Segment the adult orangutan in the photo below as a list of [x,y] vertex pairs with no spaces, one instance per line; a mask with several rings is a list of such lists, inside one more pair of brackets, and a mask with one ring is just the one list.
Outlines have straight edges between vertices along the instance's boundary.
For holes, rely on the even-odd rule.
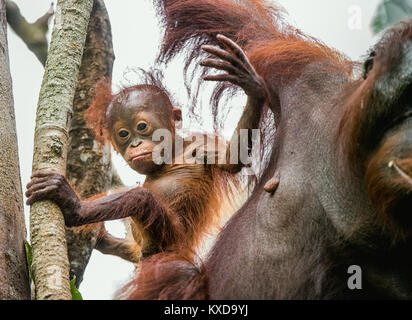
[[[386,32],[371,52],[361,71],[361,66],[284,22],[278,9],[264,1],[252,0],[235,1],[223,0],[165,0],[157,2],[166,30],[160,59],[167,62],[184,49],[193,49],[187,60],[189,64],[202,56],[201,45],[217,44],[215,35],[223,34],[240,45],[259,74],[265,79],[269,92],[270,108],[274,116],[271,125],[276,131],[270,145],[271,156],[250,199],[228,222],[204,263],[199,267],[166,256],[146,271],[147,283],[141,287],[129,284],[128,298],[168,298],[255,299],[412,298],[412,261],[409,257],[412,249],[412,20],[404,21]],[[348,289],[349,268],[353,264],[362,269],[362,290]]]
[[[228,81],[243,88],[248,96],[248,101],[230,144],[224,146],[228,152],[222,155],[214,137],[202,135],[194,141],[179,136],[175,130],[175,123],[181,120],[181,112],[171,101],[170,96],[154,73],[146,73],[146,83],[125,88],[117,94],[112,94],[110,81],[102,81],[96,88],[96,97],[86,114],[86,121],[95,134],[97,140],[110,142],[132,169],[147,176],[143,187],[99,196],[88,200],[80,200],[63,175],[47,171],[36,171],[27,187],[28,206],[39,200],[52,200],[60,206],[67,226],[76,226],[128,217],[132,218],[132,232],[135,240],[140,242],[143,231],[143,257],[155,256],[149,259],[143,259],[138,279],[150,280],[144,276],[147,269],[153,270],[152,262],[162,256],[172,257],[177,256],[191,261],[202,236],[218,221],[221,206],[239,182],[235,176],[248,163],[242,162],[242,150],[250,154],[253,143],[249,138],[244,149],[241,145],[242,136],[252,136],[252,129],[257,127],[267,92],[262,79],[255,71],[241,49],[227,37],[219,36],[219,43],[226,49],[211,47],[203,48],[216,57],[202,62],[202,66],[228,71],[224,74],[205,77],[211,81]],[[140,256],[140,248],[132,242],[115,238],[103,232],[97,248],[103,252],[115,254],[136,263]],[[244,128],[247,134],[241,135]]]

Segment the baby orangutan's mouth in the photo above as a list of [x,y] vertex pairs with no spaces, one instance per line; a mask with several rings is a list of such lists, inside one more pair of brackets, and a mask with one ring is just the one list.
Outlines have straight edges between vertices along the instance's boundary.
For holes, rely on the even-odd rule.
[[140,154],[139,154],[132,157],[131,158],[131,162],[134,162],[142,160],[148,158],[150,155],[151,157],[152,152],[145,152]]
[[392,160],[393,161],[390,161],[388,165],[390,169],[391,168],[394,168],[402,178],[412,186],[412,177],[410,176],[406,173],[397,165],[396,161]]

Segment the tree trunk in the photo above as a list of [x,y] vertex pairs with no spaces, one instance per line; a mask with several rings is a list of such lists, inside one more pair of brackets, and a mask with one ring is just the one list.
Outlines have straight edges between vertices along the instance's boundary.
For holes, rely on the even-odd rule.
[[22,190],[18,157],[17,140],[10,71],[9,64],[7,38],[6,9],[5,0],[0,0],[0,300],[7,299],[30,299],[30,291],[29,280],[24,245],[24,241],[26,237],[25,221],[24,220]]
[[[105,191],[111,187],[112,177],[112,168],[110,158],[110,146],[102,148],[95,143],[93,135],[86,125],[83,114],[92,102],[92,90],[97,81],[104,77],[111,77],[114,58],[110,22],[103,0],[95,0],[90,18],[87,36],[74,101],[74,110],[70,133],[70,143],[67,162],[67,176],[71,183],[82,198],[87,198]],[[70,264],[70,277],[76,276],[76,288],[80,285],[86,267],[96,243],[99,231],[103,223],[76,228],[67,228],[66,234]]]
[[[33,170],[46,169],[65,174],[68,140],[68,127],[72,112],[72,107],[79,71],[93,0],[58,0],[56,9],[54,26],[38,103],[34,144]],[[63,216],[58,206],[50,201],[40,201],[32,204],[30,221],[32,252],[32,267],[35,285],[36,299],[71,299],[69,280],[69,266],[65,234],[65,226]]]

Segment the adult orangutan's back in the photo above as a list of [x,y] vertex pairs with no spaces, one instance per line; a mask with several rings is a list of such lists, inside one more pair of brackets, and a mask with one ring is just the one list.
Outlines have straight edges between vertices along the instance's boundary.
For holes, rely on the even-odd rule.
[[[193,54],[187,58],[188,64],[200,57],[199,48],[202,44],[216,44],[215,35],[221,33],[238,43],[246,52],[253,65],[266,82],[271,95],[269,104],[272,114],[261,122],[276,128],[274,136],[264,148],[271,150],[271,156],[252,196],[240,211],[234,215],[220,235],[205,264],[200,271],[185,263],[158,264],[156,271],[167,270],[162,283],[160,279],[152,290],[174,289],[169,298],[258,299],[381,298],[412,298],[412,260],[408,258],[412,248],[412,217],[411,213],[412,191],[412,21],[404,22],[388,32],[375,48],[361,71],[339,54],[282,22],[279,11],[256,0],[233,1],[225,0],[165,0],[158,5],[166,26],[166,33],[160,58],[167,62],[190,44]],[[357,264],[362,270],[362,290],[348,289],[348,268]],[[174,275],[168,281],[167,274]]]

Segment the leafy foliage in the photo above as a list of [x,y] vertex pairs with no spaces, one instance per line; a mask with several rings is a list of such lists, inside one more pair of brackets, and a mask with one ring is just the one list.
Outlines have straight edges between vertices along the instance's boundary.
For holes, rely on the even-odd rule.
[[75,284],[76,280],[76,276],[75,275],[71,281],[70,279],[70,287],[72,296],[72,300],[83,300],[82,296],[78,289],[76,288]]
[[30,242],[25,241],[26,257],[26,259],[30,276],[30,277],[34,282],[34,276],[32,270],[32,249],[30,244],[28,243]]
[[404,19],[408,18],[412,18],[412,0],[383,0],[381,4],[378,7],[374,17],[372,23],[371,27],[374,33],[378,33],[388,27]]
[[[25,241],[26,255],[26,259],[31,279],[34,281],[34,276],[32,272],[32,249],[30,245],[27,241]],[[71,281],[70,279],[70,286],[72,298],[72,300],[83,300],[82,296],[78,289],[77,289],[75,285],[76,277],[75,275]]]

